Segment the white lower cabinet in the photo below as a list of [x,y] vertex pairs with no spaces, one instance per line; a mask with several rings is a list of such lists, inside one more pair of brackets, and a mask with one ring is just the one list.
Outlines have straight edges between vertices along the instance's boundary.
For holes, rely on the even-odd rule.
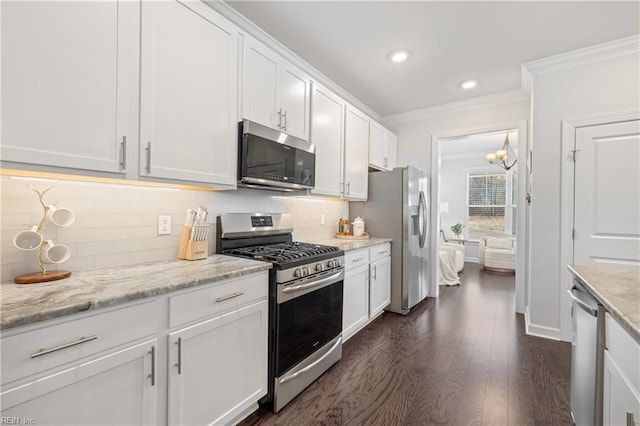
[[391,289],[391,243],[385,243],[370,247],[369,251],[370,265],[370,291],[369,316],[371,320],[378,316],[390,303]]
[[168,401],[169,417],[169,424],[175,425],[216,424],[227,424],[267,393],[267,359],[268,307],[266,299],[173,332],[169,336],[169,397]]
[[[34,424],[61,425],[119,424],[135,425],[156,424],[156,401],[158,394],[157,376],[160,371],[157,367],[158,341],[155,337],[155,302],[141,304],[100,313],[53,321],[12,331],[2,336],[2,418],[19,418],[24,425],[32,418]],[[134,319],[138,322],[123,330],[123,323]]]
[[343,341],[347,340],[381,314],[386,306],[390,303],[390,284],[391,276],[390,243],[384,243],[367,248],[348,252],[345,256],[345,272],[343,302]]
[[363,262],[361,266],[354,268],[350,268],[346,266],[344,282],[343,299],[343,341],[346,341],[358,331],[365,326],[369,318],[369,301],[368,297],[369,291],[369,276],[368,259],[367,262]]
[[603,409],[603,425],[621,425],[631,426],[640,424],[640,345],[607,313],[605,317],[605,325],[606,347],[604,358]]
[[221,424],[234,423],[250,412],[267,392],[268,320],[268,276],[266,271],[149,298],[119,307],[91,311],[3,331],[0,347],[2,357],[0,398],[2,403],[1,415],[4,423],[19,419],[22,424],[70,425]]

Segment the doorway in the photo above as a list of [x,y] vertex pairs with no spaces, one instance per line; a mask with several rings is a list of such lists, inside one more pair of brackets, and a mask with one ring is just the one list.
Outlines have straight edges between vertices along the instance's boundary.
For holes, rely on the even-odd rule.
[[[431,264],[437,266],[431,270],[431,280],[437,288],[439,261],[438,238],[440,230],[451,232],[450,227],[458,223],[464,226],[466,243],[465,260],[478,262],[480,235],[492,235],[516,234],[516,284],[515,311],[525,314],[528,289],[528,270],[527,266],[529,233],[527,194],[530,190],[530,172],[527,159],[530,155],[527,139],[527,122],[517,122],[471,129],[464,129],[432,135],[432,165],[431,205],[435,207],[431,210],[432,236]],[[495,189],[501,187],[505,197],[492,198],[488,204],[476,204],[480,201],[469,198],[470,185],[493,182]],[[507,136],[512,150],[506,162],[506,167],[510,166],[514,156],[518,162],[507,170],[495,163],[491,165],[485,156],[501,149]],[[433,294],[440,292],[436,287]],[[507,194],[513,198],[506,199]],[[498,206],[495,201],[503,203]]]

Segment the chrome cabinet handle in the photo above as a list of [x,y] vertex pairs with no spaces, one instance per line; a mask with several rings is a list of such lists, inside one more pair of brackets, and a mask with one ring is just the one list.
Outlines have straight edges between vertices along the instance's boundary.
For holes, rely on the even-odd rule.
[[89,337],[81,337],[79,340],[59,345],[52,348],[46,349],[44,348],[39,351],[35,353],[31,354],[31,358],[35,358],[54,352],[74,346],[91,341],[97,339],[97,334]]
[[377,280],[377,266],[375,265],[373,265],[373,274],[374,272],[373,279],[376,280]]
[[148,376],[151,380],[151,386],[155,386],[155,381],[156,361],[156,349],[154,344],[149,352],[151,356],[151,372]]
[[626,414],[626,426],[636,426],[639,424],[635,422],[634,417],[634,413],[627,411]]
[[215,302],[221,302],[227,300],[244,295],[244,293],[242,292],[238,292],[229,295],[216,298]]
[[146,168],[147,174],[151,174],[151,142],[148,142],[146,150]]
[[387,252],[387,250],[382,250],[381,252],[380,250],[378,254],[383,255],[381,254],[386,254]]
[[311,364],[292,375],[283,379],[278,382],[281,384],[283,384],[293,380],[309,371],[326,359],[335,349],[338,345],[342,343],[342,338],[339,338],[329,350],[320,358]]
[[282,293],[290,293],[303,290],[314,287],[323,285],[330,281],[337,279],[343,275],[343,269],[337,273],[322,279],[310,283],[293,286],[282,289]]
[[388,158],[386,157],[384,157],[384,167],[388,167]]
[[347,182],[346,187],[347,185],[347,195],[350,195],[350,182]]
[[278,123],[276,124],[278,129],[282,129],[282,109],[281,107],[277,113],[276,113],[278,116]]
[[359,262],[365,259],[361,257],[359,258],[353,259],[352,262],[355,263]]
[[176,344],[178,347],[178,360],[176,364],[175,365],[178,369],[178,374],[181,374],[182,356],[182,338],[178,338],[177,342],[176,340]]
[[128,137],[124,136],[122,137],[121,148],[120,167],[121,171],[126,169],[126,154],[127,138]]
[[282,116],[284,123],[283,127],[282,125],[282,130],[286,131],[287,129],[287,112],[285,111],[283,111]]

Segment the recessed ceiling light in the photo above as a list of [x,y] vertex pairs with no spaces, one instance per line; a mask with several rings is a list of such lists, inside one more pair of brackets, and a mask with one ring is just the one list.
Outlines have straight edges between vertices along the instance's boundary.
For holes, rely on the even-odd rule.
[[462,82],[460,85],[461,88],[466,89],[470,89],[475,87],[478,83],[478,81],[476,80],[467,80],[469,81]]
[[406,61],[409,57],[409,52],[405,50],[396,50],[389,55],[389,59],[393,62],[397,63]]

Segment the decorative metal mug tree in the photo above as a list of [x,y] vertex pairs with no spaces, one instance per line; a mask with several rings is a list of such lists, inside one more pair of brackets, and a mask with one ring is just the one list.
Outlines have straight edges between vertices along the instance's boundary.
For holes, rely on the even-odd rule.
[[37,262],[42,272],[31,273],[15,277],[14,281],[18,284],[28,284],[52,281],[63,279],[70,276],[72,272],[64,270],[52,271],[47,271],[45,264],[57,264],[62,263],[69,259],[70,255],[68,247],[62,244],[54,244],[52,240],[45,240],[42,234],[43,229],[48,218],[55,225],[59,227],[65,227],[71,225],[75,220],[75,214],[71,210],[64,208],[58,208],[53,205],[47,205],[44,201],[44,195],[54,187],[50,187],[41,191],[29,185],[26,186],[35,192],[38,196],[39,201],[44,210],[42,219],[37,226],[33,226],[28,230],[19,232],[14,238],[13,242],[15,247],[21,250],[28,251],[38,250]]

